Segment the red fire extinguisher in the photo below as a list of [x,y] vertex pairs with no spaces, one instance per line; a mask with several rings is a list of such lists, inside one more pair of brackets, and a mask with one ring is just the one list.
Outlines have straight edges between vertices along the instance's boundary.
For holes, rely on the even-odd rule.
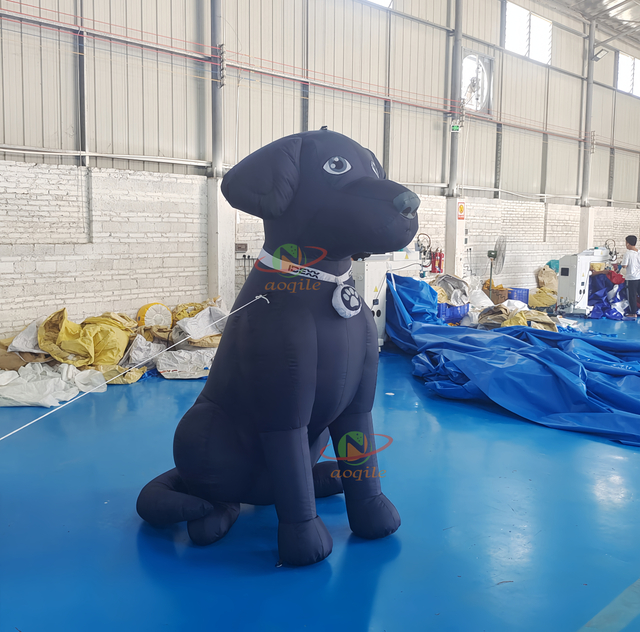
[[438,255],[439,257],[437,250],[436,251],[432,251],[431,256],[431,273],[436,273],[437,271],[437,267]]
[[439,250],[438,259],[438,272],[442,273],[444,270],[444,254],[443,250]]

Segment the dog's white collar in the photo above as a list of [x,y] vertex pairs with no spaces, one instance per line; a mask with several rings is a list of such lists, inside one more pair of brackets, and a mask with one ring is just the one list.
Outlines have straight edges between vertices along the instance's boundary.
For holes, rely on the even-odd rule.
[[262,249],[257,260],[266,266],[283,273],[287,273],[306,278],[335,283],[338,285],[344,284],[352,275],[352,267],[350,266],[349,270],[340,276],[333,275],[314,268],[302,265],[298,265],[291,262],[279,259],[268,253],[266,250]]
[[362,307],[362,300],[354,288],[344,284],[352,275],[352,267],[346,272],[339,276],[334,275],[306,266],[302,266],[286,261],[277,258],[262,249],[259,256],[258,261],[268,267],[283,273],[289,273],[300,277],[335,283],[337,286],[333,293],[332,304],[337,313],[344,318],[350,318],[358,314]]

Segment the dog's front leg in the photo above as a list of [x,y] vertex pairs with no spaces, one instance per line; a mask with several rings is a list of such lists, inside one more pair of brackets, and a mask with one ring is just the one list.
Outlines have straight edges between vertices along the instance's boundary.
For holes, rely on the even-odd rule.
[[[329,426],[336,455],[344,455],[338,461],[345,497],[347,511],[350,527],[354,534],[367,539],[375,539],[385,537],[396,531],[401,523],[399,515],[395,507],[381,491],[380,475],[376,453],[371,412],[344,413]],[[346,445],[351,439],[356,443],[356,451],[362,446],[363,458],[353,451],[350,457]]]
[[307,430],[306,426],[301,428],[261,433],[261,441],[269,474],[273,485],[276,509],[279,521],[278,534],[278,546],[280,561],[289,564],[299,566],[313,564],[326,558],[332,551],[332,539],[326,527],[316,512],[315,496]]

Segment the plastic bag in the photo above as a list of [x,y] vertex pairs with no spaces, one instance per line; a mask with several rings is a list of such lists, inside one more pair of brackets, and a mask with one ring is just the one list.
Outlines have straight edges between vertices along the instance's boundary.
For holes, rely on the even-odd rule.
[[91,370],[80,372],[76,367],[69,365],[63,365],[53,368],[46,364],[37,364],[33,363],[25,366],[16,371],[0,371],[0,406],[37,406],[50,407],[57,406],[60,402],[69,400],[78,395],[80,391],[86,392],[97,387],[96,392],[104,392],[107,388],[104,377],[96,371]]
[[219,343],[226,321],[227,313],[219,308],[210,306],[193,317],[180,320],[175,326],[172,333],[172,338],[174,342],[188,341],[192,345],[200,347],[217,347]]
[[7,351],[12,352],[26,352],[36,354],[42,354],[43,352],[38,343],[38,330],[40,326],[45,321],[46,317],[41,317],[28,325],[25,329],[15,336],[15,337],[9,345]]
[[200,349],[192,351],[186,350],[168,351],[159,356],[156,363],[158,372],[164,377],[168,379],[195,379],[207,376],[217,349],[212,348],[210,349]]
[[482,309],[494,306],[492,301],[481,289],[477,289],[472,291],[469,295],[469,302],[473,308]]
[[120,362],[120,366],[128,368],[140,365],[144,365],[148,368],[154,368],[156,365],[156,359],[151,359],[156,355],[164,351],[168,346],[164,343],[158,343],[150,342],[143,336],[138,334],[133,341],[131,345],[123,358]]

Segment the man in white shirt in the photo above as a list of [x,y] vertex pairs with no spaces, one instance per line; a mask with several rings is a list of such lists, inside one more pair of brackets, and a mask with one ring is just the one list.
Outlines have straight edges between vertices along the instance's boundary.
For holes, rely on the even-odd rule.
[[624,255],[621,267],[625,269],[626,287],[627,285],[630,312],[629,316],[632,318],[637,318],[637,298],[640,292],[640,254],[636,246],[637,242],[637,236],[631,235],[626,237],[625,241],[627,250]]

